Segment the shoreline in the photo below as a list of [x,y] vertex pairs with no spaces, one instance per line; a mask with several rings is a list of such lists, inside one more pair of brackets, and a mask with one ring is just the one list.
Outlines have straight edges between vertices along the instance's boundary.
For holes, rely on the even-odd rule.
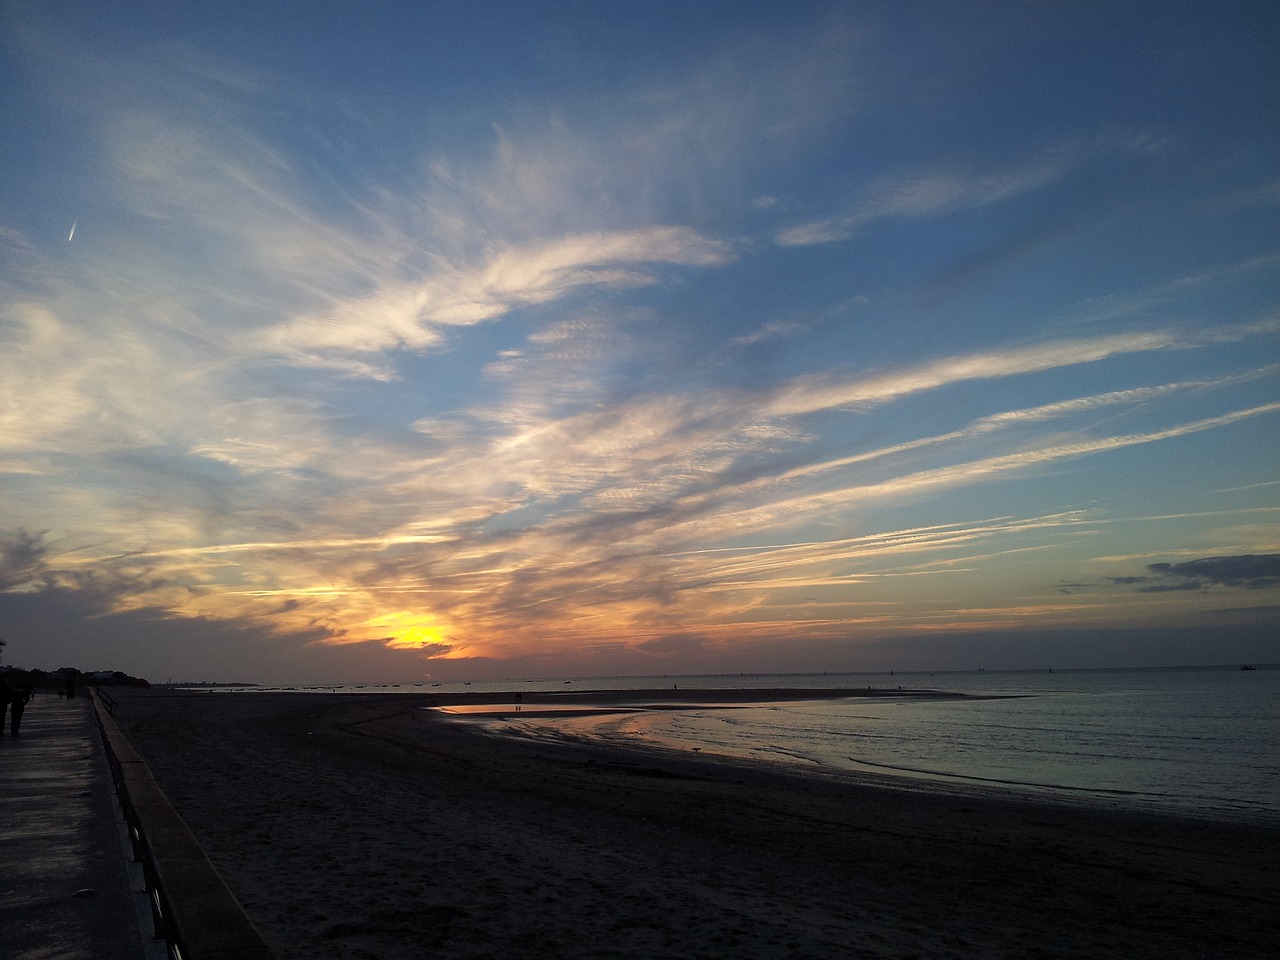
[[1249,958],[1280,948],[1280,830],[1060,804],[988,791],[920,789],[893,776],[824,776],[747,761],[620,745],[513,739],[426,710],[431,694],[201,694],[122,697],[117,720],[281,960],[286,958],[415,957],[433,948],[460,957],[929,957],[1124,956]]
[[961,692],[934,688],[754,688],[732,689],[688,687],[672,697],[671,691],[657,689],[538,692],[525,699],[508,692],[440,694],[430,708],[452,719],[477,722],[495,735],[560,743],[599,742],[608,747],[669,752],[673,755],[784,767],[809,776],[875,781],[904,790],[968,795],[982,792],[1054,804],[1123,810],[1144,815],[1163,815],[1209,822],[1230,822],[1246,826],[1280,828],[1280,811],[1247,806],[1227,799],[1217,803],[1134,789],[1076,785],[930,769],[839,754],[777,753],[766,759],[753,746],[692,745],[683,738],[650,733],[617,738],[578,723],[567,729],[539,722],[559,720],[616,720],[691,711],[720,711],[812,701],[878,702],[1001,701],[1040,696],[1036,693]]
[[976,695],[928,689],[848,688],[677,688],[667,688],[548,691],[455,692],[423,694],[427,707],[447,715],[477,719],[549,718],[553,717],[603,715],[621,712],[674,711],[685,709],[728,709],[777,703],[859,699],[876,700],[893,698],[941,700],[974,699],[1008,699],[1009,695]]
[[415,698],[429,705],[489,704],[496,705],[585,703],[616,704],[668,701],[682,706],[700,702],[733,704],[857,698],[880,699],[898,697],[917,699],[1007,699],[1031,694],[977,694],[921,687],[752,687],[663,687],[554,690],[523,690],[447,691],[401,690],[394,693],[372,689],[346,689],[311,687],[255,690],[242,687],[176,687],[155,684],[150,690],[151,696],[330,696]]

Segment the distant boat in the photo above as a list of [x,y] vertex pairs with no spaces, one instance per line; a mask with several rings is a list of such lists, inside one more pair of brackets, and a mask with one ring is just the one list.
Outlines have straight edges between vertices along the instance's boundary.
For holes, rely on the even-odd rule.
[[1256,667],[1252,665],[1242,665],[1240,669],[1243,671],[1252,671],[1256,670]]

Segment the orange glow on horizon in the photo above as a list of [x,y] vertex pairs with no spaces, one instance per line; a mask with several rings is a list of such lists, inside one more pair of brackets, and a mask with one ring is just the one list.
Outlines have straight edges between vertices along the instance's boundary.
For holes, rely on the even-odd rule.
[[444,627],[435,619],[421,614],[404,611],[398,611],[376,617],[366,623],[370,633],[388,637],[387,645],[395,649],[424,649],[434,647],[449,647],[451,643]]

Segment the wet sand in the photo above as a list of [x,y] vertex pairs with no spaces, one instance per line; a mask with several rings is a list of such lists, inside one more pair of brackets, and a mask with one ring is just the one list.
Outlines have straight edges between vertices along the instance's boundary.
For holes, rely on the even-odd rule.
[[1015,958],[1042,957],[1260,958],[1280,955],[1280,829],[1169,818],[1033,801],[989,790],[942,793],[901,781],[846,774],[823,776],[701,756],[498,738],[421,708],[429,695],[155,694],[122,697],[116,719],[281,960],[464,958]]

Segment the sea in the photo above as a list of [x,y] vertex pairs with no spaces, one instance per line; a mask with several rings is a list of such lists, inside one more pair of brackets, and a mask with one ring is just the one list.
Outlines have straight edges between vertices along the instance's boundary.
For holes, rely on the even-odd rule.
[[[454,713],[457,722],[480,724],[495,735],[554,740],[569,738],[660,747],[812,769],[837,775],[853,772],[911,780],[914,787],[1033,794],[1058,800],[1280,826],[1280,665],[1236,667],[873,674],[745,675],[577,678],[474,683],[354,685],[332,688],[348,692],[483,693],[682,688],[713,692],[696,703],[629,704],[606,713],[551,713],[535,704],[507,708],[499,715]],[[718,704],[714,690],[849,688],[851,697],[742,704]],[[955,699],[920,695],[919,691],[965,694]],[[878,692],[873,696],[856,695],[868,686]]]

